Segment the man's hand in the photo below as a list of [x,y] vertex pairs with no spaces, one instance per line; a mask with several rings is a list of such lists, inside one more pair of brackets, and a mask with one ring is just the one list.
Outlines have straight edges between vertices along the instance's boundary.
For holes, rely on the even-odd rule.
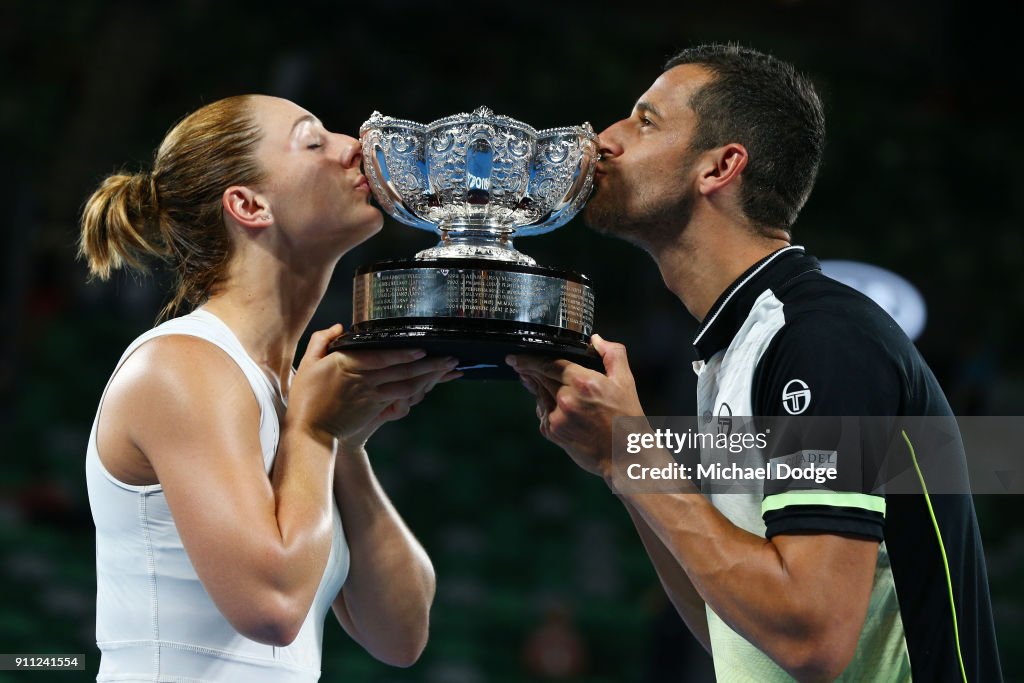
[[582,469],[610,480],[612,467],[612,425],[614,418],[624,416],[642,416],[643,412],[628,362],[626,348],[621,344],[608,342],[595,333],[590,339],[604,362],[606,375],[564,360],[518,355],[508,357],[507,362],[519,375],[524,385],[536,398],[541,433],[548,439],[565,450]]

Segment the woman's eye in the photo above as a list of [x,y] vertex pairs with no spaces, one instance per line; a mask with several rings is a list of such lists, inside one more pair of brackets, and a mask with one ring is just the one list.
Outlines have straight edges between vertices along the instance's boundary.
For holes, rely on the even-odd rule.
[[307,145],[307,149],[315,149],[319,148],[323,146],[321,142],[316,142]]

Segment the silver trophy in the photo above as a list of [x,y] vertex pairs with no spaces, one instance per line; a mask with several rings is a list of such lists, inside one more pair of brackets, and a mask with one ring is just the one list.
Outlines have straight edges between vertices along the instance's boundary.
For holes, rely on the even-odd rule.
[[541,266],[511,246],[513,237],[543,234],[564,225],[582,208],[590,193],[598,154],[597,138],[590,125],[540,130],[481,106],[472,113],[449,116],[426,125],[374,114],[360,128],[365,175],[380,206],[399,222],[440,235],[439,243],[410,259],[386,261],[359,268],[354,276],[352,329],[333,344],[332,349],[415,347],[459,358],[468,378],[512,376],[503,360],[508,353],[531,353],[565,358],[600,369],[600,361],[588,343],[593,324],[594,296],[586,275]]

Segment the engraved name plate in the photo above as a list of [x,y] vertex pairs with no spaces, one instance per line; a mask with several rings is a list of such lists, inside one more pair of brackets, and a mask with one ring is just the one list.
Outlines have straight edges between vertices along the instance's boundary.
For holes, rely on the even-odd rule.
[[594,296],[591,288],[585,284],[561,278],[513,271],[474,269],[407,268],[364,273],[354,278],[354,323],[395,318],[477,318],[518,321],[570,330],[585,335],[590,335],[594,311]]

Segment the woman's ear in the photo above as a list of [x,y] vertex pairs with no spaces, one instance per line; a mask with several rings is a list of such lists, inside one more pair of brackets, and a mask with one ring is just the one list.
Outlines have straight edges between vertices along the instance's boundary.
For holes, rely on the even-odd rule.
[[248,228],[259,229],[268,227],[274,222],[267,199],[250,188],[243,186],[232,186],[226,189],[222,197],[223,208],[226,216],[230,216],[237,223]]

